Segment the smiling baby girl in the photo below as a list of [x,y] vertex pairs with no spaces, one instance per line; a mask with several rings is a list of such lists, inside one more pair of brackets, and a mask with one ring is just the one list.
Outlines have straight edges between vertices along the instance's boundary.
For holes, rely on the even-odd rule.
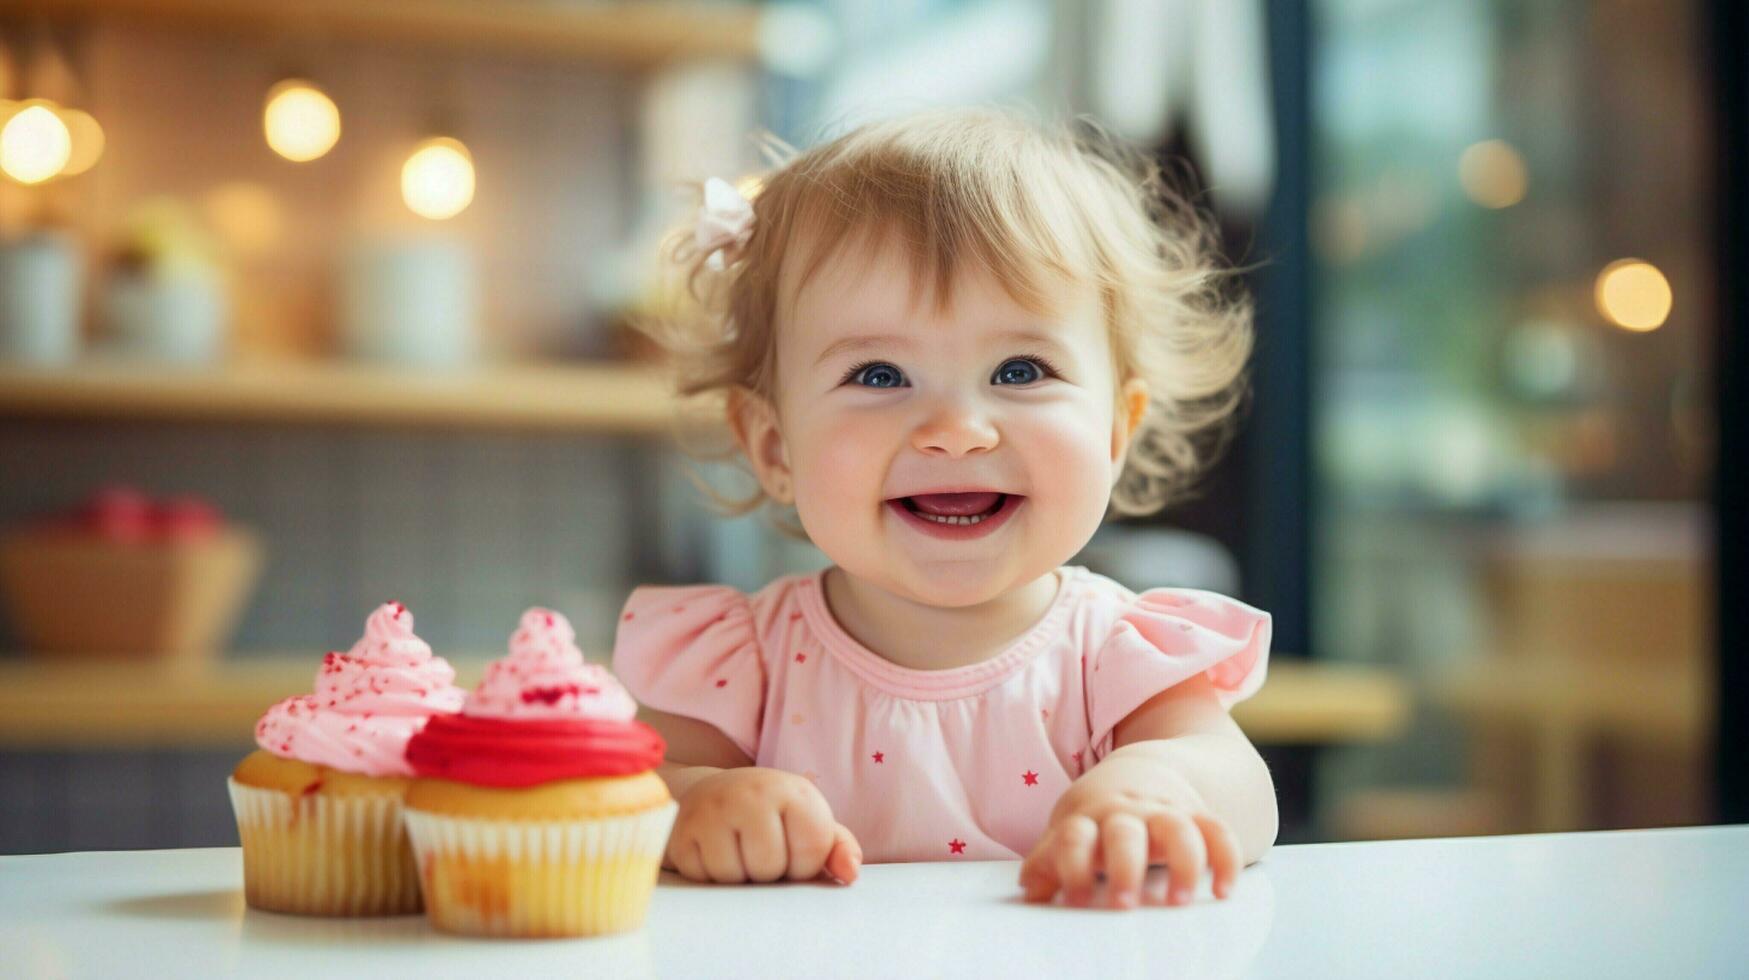
[[1005,113],[955,109],[866,126],[798,155],[764,178],[751,202],[724,181],[709,181],[697,226],[678,249],[704,316],[651,328],[675,357],[683,395],[721,393],[735,443],[759,483],[755,503],[792,506],[802,529],[833,563],[823,572],[780,578],[752,595],[714,585],[637,588],[621,613],[613,667],[670,745],[662,774],[680,805],[666,864],[697,881],[854,880],[863,861],[1023,859],[1019,884],[1029,900],[1132,907],[1147,901],[1146,868],[1166,866],[1165,902],[1188,903],[1206,872],[1218,897],[1274,842],[1278,814],[1269,772],[1227,711],[1263,683],[1270,635],[1269,615],[1220,594],[1167,587],[1137,593],[1068,562],[1109,515],[1155,512],[1187,486],[1237,401],[1251,344],[1250,307],[1230,294],[1203,221],[1161,186],[1157,173],[1096,138],[1045,128]]

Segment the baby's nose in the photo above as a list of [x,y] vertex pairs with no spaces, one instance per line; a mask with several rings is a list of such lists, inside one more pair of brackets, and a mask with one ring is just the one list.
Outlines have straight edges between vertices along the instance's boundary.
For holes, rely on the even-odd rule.
[[923,453],[957,457],[994,449],[999,441],[998,431],[990,418],[971,404],[962,400],[945,400],[936,406],[913,431],[912,441],[914,448]]

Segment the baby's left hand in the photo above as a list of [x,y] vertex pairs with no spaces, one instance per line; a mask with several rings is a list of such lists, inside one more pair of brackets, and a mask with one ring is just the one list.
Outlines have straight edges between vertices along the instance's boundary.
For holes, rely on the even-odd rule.
[[1020,882],[1028,902],[1048,902],[1060,891],[1070,906],[1090,906],[1094,900],[1096,875],[1103,873],[1110,908],[1132,908],[1144,902],[1143,878],[1150,864],[1165,864],[1168,874],[1167,905],[1190,904],[1205,866],[1213,871],[1213,890],[1216,898],[1227,898],[1241,865],[1241,848],[1231,828],[1211,811],[1194,787],[1171,767],[1152,757],[1114,752],[1073,783],[1054,807],[1048,828],[1021,866]]

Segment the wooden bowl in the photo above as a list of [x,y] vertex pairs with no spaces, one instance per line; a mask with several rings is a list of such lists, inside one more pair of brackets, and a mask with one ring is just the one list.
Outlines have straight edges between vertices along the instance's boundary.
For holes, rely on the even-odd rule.
[[263,552],[255,536],[245,529],[227,525],[198,536],[125,541],[73,530],[36,528],[13,533],[0,542],[0,592],[17,633],[34,655],[55,656],[205,659],[222,650],[258,577]]

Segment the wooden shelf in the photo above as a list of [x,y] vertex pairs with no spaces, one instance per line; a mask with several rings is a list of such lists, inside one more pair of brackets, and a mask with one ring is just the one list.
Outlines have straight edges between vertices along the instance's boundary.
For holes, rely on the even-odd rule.
[[[249,744],[256,719],[268,706],[286,696],[311,691],[320,657],[277,655],[227,659],[203,665],[140,661],[88,662],[50,662],[14,658],[0,664],[0,743],[14,748],[225,747]],[[447,657],[457,670],[459,684],[477,684],[487,657]]]
[[340,364],[287,362],[198,370],[122,367],[87,367],[47,370],[0,367],[0,416],[85,419],[379,425],[576,432],[654,433],[671,429],[676,407],[663,379],[651,371],[615,365],[507,366],[452,372],[419,372]]
[[643,68],[675,60],[705,58],[751,59],[758,56],[762,12],[757,4],[693,0],[599,0],[592,2],[481,0],[0,0],[0,14],[61,19],[116,19],[314,42],[338,40],[405,43],[451,47],[474,53],[490,50],[521,54],[584,59],[618,67]]
[[[219,748],[247,746],[256,720],[267,706],[285,696],[310,690],[318,663],[315,657],[275,655],[228,659],[199,668],[124,662],[111,664],[57,663],[19,659],[0,662],[0,747],[49,749],[159,747]],[[1269,679],[1257,696],[1235,707],[1234,716],[1255,741],[1273,744],[1363,742],[1387,739],[1401,731],[1408,717],[1408,696],[1392,675],[1372,670],[1281,662],[1271,667]],[[462,685],[477,683],[487,656],[451,656]]]

